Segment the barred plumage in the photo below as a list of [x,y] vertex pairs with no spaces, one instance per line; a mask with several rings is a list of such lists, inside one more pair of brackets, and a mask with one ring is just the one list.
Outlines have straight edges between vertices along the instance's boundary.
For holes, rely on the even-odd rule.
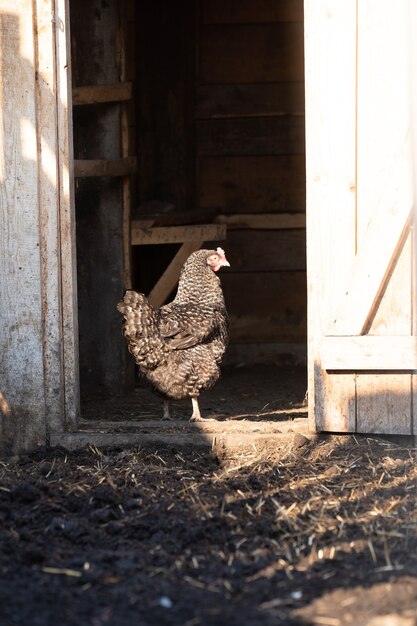
[[[172,302],[157,309],[153,308],[143,294],[130,290],[126,292],[123,299],[117,306],[124,319],[123,331],[127,341],[128,347],[141,371],[166,398],[179,399],[190,397],[193,402],[193,421],[201,419],[197,399],[201,391],[211,388],[220,376],[220,364],[228,342],[228,318],[219,278],[215,275],[221,266],[230,266],[221,247],[216,250],[200,250],[191,254],[182,268],[176,297]],[[169,418],[168,402],[165,406],[164,417]]]

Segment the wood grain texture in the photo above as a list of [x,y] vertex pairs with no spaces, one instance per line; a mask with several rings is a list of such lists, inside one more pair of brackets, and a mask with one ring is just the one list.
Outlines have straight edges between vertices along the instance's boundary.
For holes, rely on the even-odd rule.
[[75,428],[76,421],[80,414],[79,348],[78,327],[76,252],[75,248],[76,236],[75,230],[76,224],[75,214],[72,111],[70,94],[72,93],[71,72],[69,0],[55,0],[55,11],[58,18],[55,22],[57,113],[58,149],[58,179],[60,218],[59,236],[60,240],[61,269],[62,319],[62,337],[65,415],[65,428],[70,429]]
[[199,83],[249,83],[291,81],[303,81],[304,75],[303,52],[303,24],[295,22],[281,23],[248,24],[226,24],[204,25],[201,31],[199,62]]
[[73,97],[73,106],[86,105],[101,103],[118,102],[129,100],[132,98],[132,82],[121,82],[107,85],[97,85],[78,87],[74,88],[72,93]]
[[252,84],[217,84],[201,85],[197,87],[196,100],[196,119],[209,119],[235,117],[294,115],[304,115],[304,82],[283,82]]
[[46,444],[45,409],[45,384],[43,362],[43,343],[41,281],[42,275],[39,232],[37,120],[36,116],[34,19],[32,2],[28,0],[3,1],[0,18],[2,67],[1,98],[2,102],[0,132],[2,148],[0,166],[2,189],[0,196],[0,367],[0,392],[3,398],[2,408],[9,407],[0,418],[0,449],[11,452]]
[[252,213],[289,212],[305,212],[305,159],[304,155],[282,155],[272,156],[199,157],[197,163],[198,199],[200,207],[220,207],[224,212],[237,213],[248,212]]
[[327,374],[321,362],[320,338],[324,333],[335,287],[346,282],[346,273],[355,251],[356,161],[356,6],[349,0],[305,0],[306,85],[307,229],[308,247],[307,266],[308,270],[309,376],[309,410],[310,426],[319,430],[346,432],[355,431],[355,374]]
[[305,213],[268,213],[256,214],[242,213],[244,214],[221,215],[217,216],[216,223],[227,225],[229,230],[238,229],[261,230],[276,230],[299,229],[305,229],[306,223]]
[[202,0],[200,9],[202,23],[207,24],[230,23],[252,23],[298,21],[303,21],[303,0],[258,0],[256,3],[251,0],[229,0],[227,3],[222,0]]
[[196,122],[197,144],[197,152],[198,156],[284,155],[301,155],[305,153],[305,140],[304,133],[305,123],[303,117],[283,117],[242,118],[230,119],[201,120]]
[[97,177],[120,177],[127,176],[134,173],[137,169],[137,161],[136,157],[125,157],[125,158],[109,160],[99,159],[76,159],[74,162],[74,176],[78,178]]
[[59,232],[60,200],[57,176],[59,147],[57,141],[57,129],[58,123],[56,94],[55,49],[55,33],[54,24],[51,20],[51,6],[49,2],[34,3],[37,29],[37,56],[38,70],[36,74],[36,93],[38,157],[39,216],[40,238],[42,312],[43,334],[43,357],[45,384],[45,409],[48,430],[64,430],[65,422],[62,338],[61,287],[61,263]]
[[131,245],[155,245],[200,241],[206,241],[215,240],[220,241],[226,239],[226,226],[219,224],[207,224],[183,226],[159,227],[145,229],[138,226],[136,221],[133,219],[131,231]]
[[[392,352],[381,356],[381,369],[387,359],[402,355],[402,342],[394,340],[395,335],[412,335],[412,262],[409,213],[414,200],[410,172],[411,149],[410,140],[409,68],[406,61],[409,53],[408,3],[402,0],[394,5],[388,0],[370,0],[358,5],[358,190],[357,225],[358,256],[368,258],[364,275],[372,278],[384,269],[386,275],[384,287],[371,310],[367,297],[357,301],[357,308],[368,305],[370,318],[367,330],[371,340],[378,341],[377,336],[393,344]],[[360,374],[357,379],[357,428],[359,432],[373,432],[397,434],[412,434],[412,386],[411,375],[393,371],[389,373]],[[411,354],[403,354],[403,359],[398,358],[394,369],[415,368],[416,346]],[[369,238],[369,229],[375,229],[374,241]],[[406,244],[399,246],[401,231]],[[372,300],[375,291],[370,287],[369,291]],[[409,336],[404,341],[414,342]]]

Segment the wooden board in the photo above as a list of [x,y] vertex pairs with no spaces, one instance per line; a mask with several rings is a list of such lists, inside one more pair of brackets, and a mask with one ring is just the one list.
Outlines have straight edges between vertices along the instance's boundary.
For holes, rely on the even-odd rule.
[[201,241],[206,241],[215,240],[220,241],[226,239],[226,226],[219,224],[208,224],[183,226],[159,227],[145,229],[140,227],[134,219],[131,226],[131,245],[143,245],[168,244]]
[[243,24],[207,25],[202,28],[199,59],[199,83],[250,83],[292,81],[303,81],[304,76],[303,53],[303,24],[294,22],[283,23]]
[[118,102],[130,100],[132,96],[132,82],[121,82],[119,83],[104,85],[93,85],[74,88],[73,93],[73,106],[113,102]]
[[124,158],[115,160],[91,159],[76,159],[74,162],[74,176],[79,178],[88,177],[123,177],[134,173],[137,168],[137,161],[136,157],[126,157]]
[[305,151],[304,127],[305,127],[304,117],[271,117],[201,120],[196,122],[197,144],[197,155],[204,156],[282,155],[302,155]]
[[328,375],[321,364],[320,339],[324,332],[334,289],[346,279],[346,273],[355,251],[356,167],[356,5],[350,0],[305,0],[306,101],[307,215],[308,316],[309,324],[309,406],[310,426],[319,430],[346,432],[355,431],[355,373]]
[[75,247],[76,237],[76,226],[74,196],[73,143],[72,109],[70,93],[72,93],[71,79],[70,30],[70,21],[69,0],[55,0],[55,15],[59,17],[55,22],[56,63],[57,81],[57,135],[59,147],[58,154],[58,179],[60,222],[59,234],[60,238],[62,318],[62,337],[65,419],[65,428],[73,429],[80,412],[78,321],[76,251]]
[[209,119],[235,117],[294,115],[304,115],[304,82],[276,82],[274,83],[248,84],[211,84],[198,86],[196,96],[196,119]]
[[[37,69],[34,4],[28,0],[6,0],[2,2],[1,27],[2,76],[1,81],[0,141],[2,146],[0,162],[0,175],[2,182],[2,192],[0,196],[0,385],[1,403],[0,426],[0,449],[2,453],[22,450],[46,443],[43,316],[45,303],[42,299],[41,282],[46,273],[41,261],[39,192],[47,204],[46,213],[54,203],[54,187],[57,182],[55,164],[55,144],[47,145],[51,137],[48,116],[43,119],[46,124],[43,147],[48,151],[44,156],[42,169],[38,168],[39,131],[36,105],[44,101],[53,121],[55,116],[53,93],[54,85],[43,85],[42,92],[36,89],[35,73]],[[53,239],[41,242],[46,264],[53,268]],[[52,329],[55,310],[48,293],[48,327]],[[43,47],[41,57],[46,58],[46,48],[52,43],[49,29],[41,43]],[[48,383],[53,377],[53,363],[48,363]],[[46,68],[42,68],[44,78],[50,79]],[[45,213],[40,221],[45,224]],[[38,189],[41,180],[42,190]],[[52,339],[55,348],[59,348]]]
[[250,214],[243,214],[220,215],[216,218],[216,222],[220,224],[226,224],[229,230],[238,229],[267,230],[304,229],[305,229],[306,223],[305,213],[274,213]]
[[200,207],[220,207],[222,211],[235,213],[250,212],[305,211],[305,156],[301,155],[218,157],[200,157],[197,163],[198,197]]
[[296,21],[303,21],[303,0],[258,0],[254,3],[253,0],[228,0],[228,3],[223,0],[201,0],[201,16],[202,22],[206,24],[229,23],[256,23]]
[[[371,282],[368,291],[372,299],[375,291],[371,284],[375,275],[384,289],[375,299],[374,308],[368,306],[369,325],[366,330],[374,341],[391,341],[397,360],[395,369],[400,370],[408,366],[416,370],[416,351],[414,338],[405,337],[415,349],[401,360],[402,342],[394,339],[395,335],[412,335],[412,295],[411,290],[413,266],[408,218],[413,202],[413,193],[410,174],[411,145],[409,139],[410,118],[409,113],[409,68],[406,61],[409,51],[408,5],[404,0],[394,3],[389,0],[370,0],[358,4],[358,189],[357,224],[358,255],[368,258],[365,277],[370,276]],[[388,373],[360,374],[357,379],[357,428],[359,432],[373,432],[397,434],[411,434],[412,416],[411,373],[394,372]],[[394,355],[389,351],[381,357],[381,366]],[[357,303],[361,310],[370,298],[363,298]],[[374,242],[369,237],[369,228],[376,230]],[[378,275],[378,271],[386,280],[384,285]],[[357,319],[352,316],[352,328]]]
[[232,342],[280,341],[284,342],[304,342],[306,335],[306,278],[304,272],[285,272],[247,273],[248,272],[229,273],[225,270],[221,275],[221,279],[230,320]]

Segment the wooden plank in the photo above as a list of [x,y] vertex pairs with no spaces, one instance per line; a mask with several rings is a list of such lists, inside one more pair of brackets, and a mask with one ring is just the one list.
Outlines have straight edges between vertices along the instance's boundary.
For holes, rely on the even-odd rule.
[[256,3],[251,0],[229,0],[227,3],[222,0],[201,0],[201,19],[204,24],[231,23],[245,23],[299,21],[303,21],[303,0],[258,0]]
[[198,241],[224,240],[226,237],[226,226],[219,224],[210,224],[187,226],[159,227],[147,229],[143,229],[137,225],[135,220],[133,220],[131,230],[131,245],[146,245],[165,244],[180,243]]
[[[409,236],[412,213],[410,209],[411,197],[406,198],[393,210],[391,202],[386,208],[380,203],[374,208],[374,212],[367,223],[366,231],[362,236],[359,253],[354,258],[351,266],[347,283],[340,286],[335,292],[333,314],[326,334],[357,335],[364,334],[374,316],[387,284],[391,277],[403,248],[405,239]],[[399,187],[395,186],[397,194],[400,188],[405,194],[406,186]],[[366,184],[370,184],[369,178]]]
[[106,85],[93,85],[74,88],[72,93],[73,101],[73,106],[95,104],[99,103],[120,102],[130,100],[132,97],[132,82],[122,82]]
[[301,229],[276,230],[228,230],[225,246],[227,256],[231,264],[233,272],[243,271],[252,272],[258,272],[302,270],[306,270],[306,243],[305,230]]
[[171,262],[149,294],[148,295],[148,300],[154,307],[158,308],[164,304],[169,296],[177,285],[181,268],[187,259],[189,255],[199,249],[203,242],[201,241],[189,241],[184,243],[174,257]]
[[118,177],[127,176],[134,173],[137,169],[137,157],[124,157],[126,158],[112,160],[92,159],[76,159],[74,162],[74,175],[79,178],[88,177]]
[[59,151],[57,143],[57,103],[55,97],[56,90],[55,55],[55,33],[54,24],[51,20],[51,7],[49,2],[34,3],[37,39],[36,107],[37,115],[38,169],[41,272],[41,283],[43,326],[43,355],[45,386],[45,408],[48,430],[63,430],[65,425],[64,399],[63,360],[61,344],[62,323],[60,289],[61,278],[59,228],[59,190],[56,183]]
[[216,218],[216,222],[222,224],[226,224],[228,228],[243,229],[255,229],[260,230],[264,229],[268,230],[275,229],[305,229],[306,225],[306,217],[304,213],[266,213],[262,214],[242,214],[220,215]]
[[[19,451],[46,444],[45,408],[45,386],[43,362],[43,343],[41,281],[42,273],[39,250],[39,175],[46,186],[51,171],[38,171],[37,119],[36,112],[35,73],[37,68],[35,54],[33,3],[29,0],[6,0],[1,3],[1,43],[2,59],[0,129],[1,156],[0,161],[0,177],[2,184],[0,203],[0,388],[2,396],[0,427],[0,448],[2,452]],[[44,187],[43,196],[49,200],[48,188]],[[54,177],[50,184],[56,183]]]
[[78,314],[77,287],[75,214],[72,110],[70,94],[72,93],[71,83],[70,26],[69,0],[55,0],[55,18],[56,65],[57,81],[56,85],[57,103],[58,175],[60,222],[59,226],[62,306],[62,338],[65,418],[65,427],[69,429],[74,428],[80,412],[79,351],[78,344]]
[[250,84],[217,84],[201,85],[197,87],[195,115],[197,119],[210,119],[234,117],[297,115],[304,115],[304,82],[285,82]]
[[[417,336],[384,336],[366,335],[357,337],[324,337],[322,341],[322,366],[328,370],[349,370],[358,371],[362,370],[385,371],[393,371],[397,370],[404,371],[417,369]],[[380,391],[384,388],[380,385]]]
[[233,258],[231,259],[231,272],[224,271],[220,276],[227,306],[230,317],[231,341],[236,342],[261,342],[272,341],[302,343],[306,338],[306,279],[305,272],[295,272],[286,271],[276,272],[254,273],[243,272],[233,273]]
[[[271,444],[271,439],[275,442],[277,447],[282,446],[288,446],[294,439],[294,432],[270,433],[265,434],[243,433],[231,433],[225,432],[220,435],[216,433],[206,432],[198,427],[192,432],[169,433],[159,432],[150,433],[140,432],[112,432],[82,431],[71,433],[55,434],[51,439],[51,446],[59,446],[69,450],[91,446],[108,448],[113,447],[141,446],[151,444],[174,446],[187,446],[187,448],[201,448],[212,451],[220,441],[222,450],[237,450],[241,452],[249,449],[253,451],[254,447]],[[294,431],[301,433],[308,438],[312,436],[306,424],[298,428],[294,424]]]
[[303,52],[303,22],[282,23],[206,25],[201,29],[198,83],[253,83],[291,81],[303,81],[304,75]]
[[224,212],[240,213],[245,212],[269,213],[278,211],[305,212],[305,155],[281,155],[273,156],[200,157],[197,161],[197,186],[199,207],[221,207]]
[[[409,234],[410,212],[413,202],[412,180],[410,174],[411,147],[410,142],[410,108],[409,93],[410,69],[408,65],[409,3],[405,0],[399,0],[395,5],[389,0],[369,0],[358,4],[358,148],[357,256],[366,264],[361,268],[365,271],[350,295],[356,299],[354,312],[348,302],[352,319],[338,325],[338,332],[348,328],[358,329],[362,324],[361,332],[383,335],[379,340],[391,341],[391,351],[381,356],[381,369],[387,361],[393,360],[393,370],[402,370],[415,362],[416,346],[413,338],[409,340],[415,351],[408,354],[395,335],[411,335],[412,313],[412,261]],[[375,432],[395,434],[411,434],[412,409],[411,386],[411,375],[393,371],[389,373],[361,374],[357,377],[357,432]]]
[[328,309],[331,304],[333,291],[346,280],[347,270],[355,251],[356,161],[356,5],[350,0],[305,0],[306,117],[307,197],[307,259],[308,293],[309,413],[311,429],[345,432],[355,431],[355,373],[330,375],[322,368],[320,339],[324,331]]
[[[125,290],[132,288],[131,247],[131,223],[132,201],[132,176],[125,176],[122,182],[122,220],[123,256],[123,284]],[[127,58],[128,38],[128,22],[127,18],[128,8],[128,4],[125,0],[122,4],[122,12],[120,29],[118,30],[120,41],[119,47],[120,53],[121,80],[125,81],[127,76],[127,67],[130,60]],[[121,149],[123,158],[131,157],[130,119],[129,110],[125,101],[120,106]],[[132,83],[125,83],[130,85],[130,96]]]
[[197,142],[197,156],[210,156],[217,155],[221,156],[266,155],[301,155],[305,153],[304,122],[304,117],[285,117],[244,118],[228,119],[202,120],[196,122]]

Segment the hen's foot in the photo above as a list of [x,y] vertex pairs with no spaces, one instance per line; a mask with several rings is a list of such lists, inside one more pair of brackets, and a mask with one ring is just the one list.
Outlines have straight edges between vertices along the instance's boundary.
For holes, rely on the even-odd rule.
[[164,410],[162,420],[172,420],[173,418],[170,413],[170,403],[168,399],[164,399]]
[[192,415],[189,421],[192,422],[209,422],[216,421],[216,419],[214,418],[207,418],[200,416],[202,415],[196,416]]

